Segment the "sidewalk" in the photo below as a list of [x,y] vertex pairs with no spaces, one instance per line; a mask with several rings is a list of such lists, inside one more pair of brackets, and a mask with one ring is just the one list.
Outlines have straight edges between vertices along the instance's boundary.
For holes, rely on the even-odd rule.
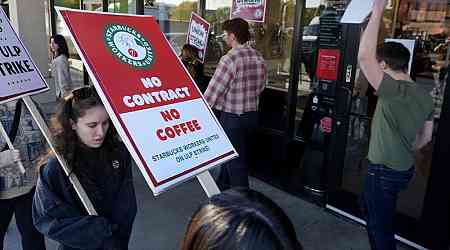
[[[135,185],[138,204],[138,210],[129,250],[178,250],[189,219],[200,203],[207,198],[196,179],[181,185],[157,197],[153,196],[144,179],[135,166],[134,171]],[[306,250],[370,250],[365,230],[362,226],[331,214],[322,208],[279,190],[254,178],[251,178],[251,187],[262,192],[278,203],[289,216],[296,228],[298,237]],[[6,236],[5,250],[20,250],[20,237],[15,225],[12,222]],[[47,244],[47,250],[56,250],[58,245],[48,239]],[[398,250],[406,250],[411,248],[401,246]]]

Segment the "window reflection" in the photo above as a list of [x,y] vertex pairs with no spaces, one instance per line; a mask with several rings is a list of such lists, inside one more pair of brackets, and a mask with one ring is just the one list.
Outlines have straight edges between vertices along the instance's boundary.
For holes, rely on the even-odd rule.
[[[449,44],[449,28],[450,6],[447,0],[430,0],[426,1],[406,0],[399,0],[398,5],[398,13],[392,17],[397,18],[396,22],[385,17],[384,21],[386,32],[386,37],[412,39],[416,41],[416,45],[413,62],[412,75],[416,82],[425,88],[432,94],[435,104],[435,126],[438,125],[445,87],[444,75],[445,69],[448,65],[446,58],[447,53],[450,53]],[[366,85],[366,89],[359,88],[359,96],[355,96],[351,109],[352,114],[349,120],[349,131],[347,139],[347,144],[343,183],[343,189],[357,195],[361,193],[367,165],[366,159],[370,134],[371,119],[376,103],[370,100],[376,98],[373,90],[367,89],[368,83],[365,77],[360,77],[355,84],[357,88]],[[397,207],[399,212],[412,218],[419,219],[422,213],[423,203],[428,183],[428,178],[430,174],[431,162],[434,143],[431,143],[417,153],[415,163],[416,173],[406,190],[400,194]],[[394,22],[393,34],[388,30]]]
[[144,3],[144,14],[155,16],[159,23],[162,31],[177,54],[180,54],[182,46],[186,43],[186,39],[190,18],[192,12],[197,12],[198,6],[198,1],[176,0],[164,0],[160,1],[156,0],[146,0]]
[[119,13],[135,13],[136,11],[136,0],[109,0],[108,3],[108,12]]
[[[74,86],[83,86],[83,65],[80,58],[70,37],[70,33],[64,26],[62,19],[57,15],[55,20],[56,26],[56,33],[64,36],[66,40],[68,46],[70,57],[69,59],[71,76]],[[80,9],[81,5],[81,0],[55,0],[55,6],[76,9]],[[88,1],[84,0],[88,6],[92,3],[94,8],[99,7],[92,1]],[[101,0],[100,5],[101,7]]]

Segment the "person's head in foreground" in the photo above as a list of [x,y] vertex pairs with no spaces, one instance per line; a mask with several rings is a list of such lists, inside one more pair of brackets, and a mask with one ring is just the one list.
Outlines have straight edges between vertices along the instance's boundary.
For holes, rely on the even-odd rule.
[[182,247],[182,250],[233,250],[237,249],[242,250],[301,250],[302,248],[296,237],[295,229],[287,216],[280,207],[271,200],[259,192],[249,189],[241,188],[239,189],[231,189],[214,196],[206,203],[201,206],[194,214],[188,226]]

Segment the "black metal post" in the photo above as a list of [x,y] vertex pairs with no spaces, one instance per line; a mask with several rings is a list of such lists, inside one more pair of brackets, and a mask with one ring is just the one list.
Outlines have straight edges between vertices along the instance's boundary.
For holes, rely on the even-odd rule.
[[136,14],[140,15],[144,15],[144,0],[136,0]]
[[206,0],[198,0],[198,14],[202,16],[204,18],[205,18],[206,12]]
[[450,186],[449,184],[450,172],[449,164],[450,146],[450,67],[449,66],[447,77],[447,82],[440,119],[433,151],[433,156],[430,175],[428,182],[426,194],[424,201],[424,206],[421,219],[423,231],[422,230],[426,245],[430,249],[447,249],[450,243],[449,222],[450,200]]
[[[104,12],[108,12],[108,8],[109,2],[108,0],[103,0],[102,5],[102,11]],[[114,5],[115,7],[115,4]]]
[[305,0],[296,0],[296,6],[294,24],[294,35],[293,45],[290,62],[290,76],[288,92],[288,101],[287,114],[288,120],[285,131],[286,137],[286,144],[293,139],[295,135],[295,123],[297,103],[298,89],[299,83],[301,80],[299,76],[300,72],[301,62],[300,62],[302,43],[302,36],[303,32],[302,21],[303,11],[305,3]]
[[56,30],[56,12],[54,6],[55,8],[55,4],[54,0],[49,0],[49,4],[48,9],[50,16],[51,30],[51,34],[52,36],[56,35],[57,31]]

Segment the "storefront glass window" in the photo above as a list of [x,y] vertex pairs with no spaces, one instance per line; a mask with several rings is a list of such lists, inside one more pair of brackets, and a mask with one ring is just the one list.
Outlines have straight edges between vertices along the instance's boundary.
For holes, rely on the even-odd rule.
[[[267,2],[265,18],[265,23],[250,22],[251,39],[249,43],[261,53],[266,61],[268,68],[268,80],[266,88],[262,98],[266,100],[270,99],[270,104],[265,102],[261,105],[271,105],[261,117],[261,126],[267,127],[279,130],[283,130],[285,126],[281,123],[286,120],[286,100],[289,84],[290,74],[289,74],[291,59],[294,24],[295,4],[295,0],[272,0]],[[206,20],[211,23],[211,29],[205,63],[205,74],[211,76],[214,74],[215,67],[222,56],[229,50],[223,40],[223,36],[222,23],[230,18],[230,14],[231,0],[206,0]],[[308,83],[305,83],[305,88],[309,89]],[[279,97],[279,101],[274,99]],[[272,94],[277,97],[273,98]]]
[[[439,125],[440,110],[443,100],[443,95],[445,88],[444,74],[448,65],[448,55],[450,55],[449,41],[450,35],[450,3],[446,0],[430,0],[426,1],[406,0],[396,1],[397,7],[397,14],[392,16],[397,20],[394,27],[390,25],[391,31],[387,33],[386,38],[410,39],[415,41],[411,74],[413,79],[432,94],[435,105],[435,126]],[[346,160],[344,168],[343,189],[359,196],[362,191],[363,180],[366,172],[367,162],[368,143],[370,139],[370,133],[371,119],[375,110],[376,98],[374,91],[366,88],[354,99],[350,119],[350,128],[347,140]],[[411,218],[419,219],[422,213],[424,198],[426,193],[430,172],[433,148],[433,142],[416,154],[416,159],[415,163],[416,173],[407,189],[400,193],[397,208],[398,212]],[[392,21],[383,20],[387,23],[393,23]]]
[[192,12],[197,12],[198,8],[198,1],[178,0],[146,0],[144,3],[144,15],[151,15],[156,17],[164,34],[177,54],[180,54],[182,46],[186,43],[186,39],[190,18]]
[[108,0],[108,12],[119,13],[130,13],[135,14],[136,12],[136,0]]
[[[72,81],[73,81],[75,85],[82,85],[83,79],[83,66],[80,58],[70,37],[70,33],[64,26],[62,19],[56,14],[56,34],[60,34],[64,36],[67,42],[70,56],[69,60],[70,64]],[[63,7],[77,9],[81,7],[81,0],[55,0],[54,4],[58,7]],[[101,0],[100,1],[100,8],[101,6]]]

